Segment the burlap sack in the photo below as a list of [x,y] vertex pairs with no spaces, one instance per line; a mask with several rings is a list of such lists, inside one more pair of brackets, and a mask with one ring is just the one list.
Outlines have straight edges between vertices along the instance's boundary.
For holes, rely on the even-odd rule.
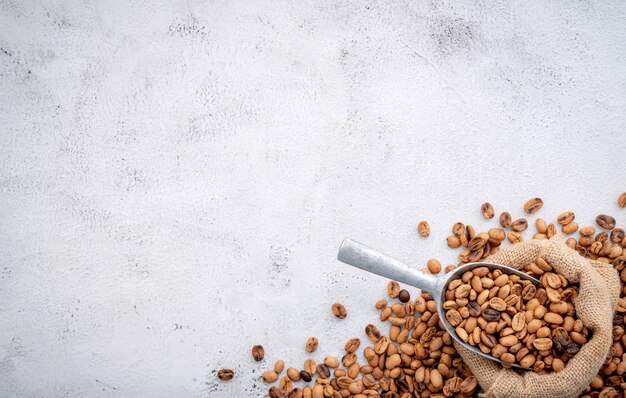
[[456,344],[457,349],[478,380],[484,392],[481,397],[507,397],[511,398],[548,397],[577,397],[599,371],[607,355],[612,343],[612,320],[620,292],[620,282],[617,272],[608,264],[584,258],[564,244],[560,236],[547,240],[534,240],[513,245],[506,248],[487,258],[486,261],[510,266],[518,269],[532,262],[539,257],[543,257],[557,272],[562,274],[571,282],[579,284],[579,293],[574,302],[578,317],[593,331],[593,336],[567,364],[562,372],[540,375],[531,371],[521,372],[503,368],[497,363],[477,355]]

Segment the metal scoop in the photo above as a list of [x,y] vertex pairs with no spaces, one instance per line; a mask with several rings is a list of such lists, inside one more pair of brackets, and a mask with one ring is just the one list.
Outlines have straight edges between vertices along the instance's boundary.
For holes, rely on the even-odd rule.
[[[439,318],[445,329],[455,341],[476,354],[497,362],[502,363],[499,359],[484,353],[478,348],[462,341],[457,335],[454,328],[445,317],[445,311],[442,306],[444,301],[448,283],[453,280],[461,278],[464,273],[478,267],[486,267],[491,270],[498,269],[507,274],[514,274],[532,282],[537,286],[541,286],[540,281],[522,272],[507,266],[483,262],[467,263],[442,276],[434,276],[409,267],[403,263],[362,244],[350,239],[345,239],[339,249],[338,260],[360,269],[419,288],[431,294],[435,301]],[[531,368],[524,368],[517,364],[511,364],[510,367],[526,370],[531,370]]]

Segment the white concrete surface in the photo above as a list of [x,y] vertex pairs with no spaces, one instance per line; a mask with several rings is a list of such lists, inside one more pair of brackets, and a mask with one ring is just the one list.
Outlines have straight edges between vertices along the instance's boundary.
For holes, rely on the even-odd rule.
[[[339,353],[347,337],[364,337],[363,326],[376,316],[372,303],[384,293],[385,281],[344,267],[334,259],[339,242],[347,235],[421,267],[430,256],[453,262],[454,253],[445,248],[444,238],[455,220],[485,227],[478,210],[484,200],[520,216],[525,199],[538,195],[546,200],[541,216],[555,218],[559,211],[573,209],[584,224],[600,212],[613,213],[622,225],[626,219],[615,198],[626,189],[626,4],[619,1],[544,2],[386,1],[168,1],[28,1],[0,0],[0,397],[256,397],[266,392],[258,375],[278,357],[299,367],[306,357],[303,346],[309,334],[320,337],[316,358]],[[329,307],[336,299],[346,304],[350,316],[342,322],[332,318]],[[268,357],[261,365],[251,361],[250,346],[263,343]],[[238,375],[229,383],[220,383],[214,374],[221,367],[233,367]],[[430,220],[433,232],[426,241],[414,232],[420,218]]]

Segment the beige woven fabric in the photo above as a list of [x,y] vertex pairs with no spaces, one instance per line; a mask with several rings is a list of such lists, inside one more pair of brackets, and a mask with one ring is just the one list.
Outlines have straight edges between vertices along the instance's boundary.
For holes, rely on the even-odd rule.
[[620,289],[620,281],[617,273],[611,265],[584,258],[564,244],[561,237],[557,236],[549,240],[534,240],[512,245],[487,258],[486,261],[510,266],[518,269],[532,262],[539,257],[543,257],[557,272],[562,274],[571,282],[579,284],[579,293],[574,302],[578,316],[588,328],[593,331],[593,336],[567,364],[562,372],[541,375],[531,372],[520,372],[509,369],[503,369],[499,364],[479,356],[456,344],[457,349],[478,380],[484,392],[481,397],[507,397],[511,398],[548,397],[577,397],[598,372],[606,357],[612,343],[612,317],[618,301]]

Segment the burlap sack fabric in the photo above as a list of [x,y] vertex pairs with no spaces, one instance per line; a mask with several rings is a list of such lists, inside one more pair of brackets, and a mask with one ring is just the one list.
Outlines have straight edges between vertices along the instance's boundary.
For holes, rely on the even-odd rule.
[[485,261],[506,265],[518,269],[532,262],[539,257],[543,257],[557,272],[565,276],[570,282],[579,284],[578,295],[574,300],[577,315],[589,329],[593,330],[593,336],[567,364],[564,371],[542,375],[532,372],[519,372],[503,368],[497,363],[477,355],[456,344],[457,349],[478,380],[484,392],[481,397],[560,397],[577,397],[598,372],[606,357],[612,343],[612,320],[619,296],[620,282],[617,272],[608,264],[584,258],[564,244],[561,237],[557,236],[549,240],[534,240],[513,245],[502,250],[488,257]]

